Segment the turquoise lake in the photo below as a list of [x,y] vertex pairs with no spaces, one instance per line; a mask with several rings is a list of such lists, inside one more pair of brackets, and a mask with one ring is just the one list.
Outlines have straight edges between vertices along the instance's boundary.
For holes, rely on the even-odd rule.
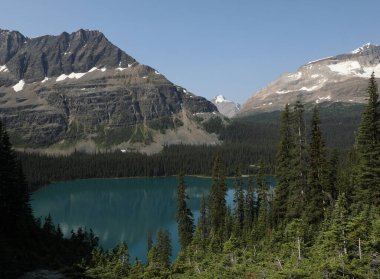
[[[176,218],[176,197],[177,177],[148,178],[102,179],[68,181],[49,185],[33,193],[31,204],[35,216],[43,218],[50,214],[55,225],[59,224],[65,236],[69,236],[71,231],[81,227],[91,228],[98,237],[100,246],[106,249],[112,248],[122,241],[127,241],[132,261],[136,257],[142,261],[146,261],[146,246],[147,232],[151,231],[154,236],[158,229],[167,229],[171,234],[173,253],[173,258],[177,255],[179,248]],[[197,221],[199,214],[200,201],[203,195],[207,196],[211,186],[211,178],[186,177],[187,192],[189,196],[188,205]],[[233,179],[227,179],[228,188],[227,202],[232,206],[233,198]],[[269,183],[274,184],[273,178],[268,178]]]

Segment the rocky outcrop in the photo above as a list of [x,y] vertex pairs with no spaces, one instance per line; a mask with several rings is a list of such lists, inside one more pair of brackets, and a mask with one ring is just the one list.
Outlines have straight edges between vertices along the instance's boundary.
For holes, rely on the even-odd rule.
[[[80,30],[72,34],[64,33],[58,36],[46,36],[29,39],[14,31],[0,30],[0,63],[0,117],[10,131],[16,145],[32,147],[45,147],[57,143],[91,139],[99,143],[113,131],[125,129],[134,130],[137,124],[148,128],[151,122],[163,120],[175,121],[176,116],[184,110],[192,114],[217,112],[217,108],[210,102],[203,98],[188,92],[183,88],[172,83],[156,70],[148,66],[139,64],[137,61],[109,42],[103,34],[97,31]],[[128,134],[123,140],[127,141],[130,139]]]

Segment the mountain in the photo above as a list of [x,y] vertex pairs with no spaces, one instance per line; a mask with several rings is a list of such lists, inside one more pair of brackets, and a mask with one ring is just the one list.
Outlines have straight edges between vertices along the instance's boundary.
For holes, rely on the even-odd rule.
[[240,115],[246,115],[263,112],[282,110],[286,103],[293,103],[298,99],[307,104],[316,104],[325,102],[330,103],[366,103],[366,90],[371,73],[374,72],[376,77],[380,77],[380,46],[370,44],[366,44],[361,47],[354,50],[350,53],[325,58],[310,62],[302,66],[294,73],[286,73],[250,98],[242,107]]
[[232,101],[225,99],[226,98],[222,95],[216,95],[211,101],[218,109],[219,112],[224,115],[231,118],[232,117],[234,116],[240,111],[241,105]]
[[[0,117],[7,127],[15,144],[20,147],[24,147],[77,150],[82,148],[92,151],[102,148],[111,148],[141,150],[148,146],[155,145],[154,150],[165,144],[184,142],[196,144],[214,143],[217,139],[204,131],[199,123],[199,115],[217,114],[217,107],[204,98],[197,96],[174,84],[156,70],[146,65],[142,65],[129,55],[114,45],[100,31],[79,30],[70,34],[65,32],[57,36],[48,35],[35,38],[28,38],[19,32],[0,29]],[[193,120],[193,115],[197,115],[197,122]]]

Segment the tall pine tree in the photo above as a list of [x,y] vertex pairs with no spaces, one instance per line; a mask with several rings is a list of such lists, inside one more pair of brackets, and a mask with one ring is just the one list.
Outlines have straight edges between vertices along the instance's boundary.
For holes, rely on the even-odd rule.
[[188,208],[186,200],[190,198],[188,196],[186,193],[186,187],[183,173],[180,173],[178,177],[177,196],[177,215],[176,215],[178,226],[178,231],[181,248],[182,249],[186,248],[191,242],[193,235],[194,230],[194,226],[193,215],[190,209]]
[[318,108],[316,106],[313,111],[311,126],[311,138],[309,148],[309,174],[307,191],[306,193],[307,205],[305,213],[306,221],[311,224],[318,224],[323,218],[327,203],[327,196],[325,193],[327,181],[327,161],[324,141],[322,137],[322,132],[320,126],[320,120]]
[[363,112],[356,144],[359,157],[359,161],[356,192],[356,202],[365,201],[377,206],[380,205],[380,189],[379,185],[380,177],[380,108],[377,84],[373,73],[370,78],[367,91],[369,99],[364,112]]
[[243,183],[243,179],[239,167],[237,167],[235,175],[235,183],[234,204],[235,205],[234,212],[234,231],[233,231],[235,236],[238,237],[242,236],[243,232],[244,224],[244,200]]
[[305,204],[307,184],[307,151],[305,131],[304,108],[303,104],[298,100],[294,106],[292,116],[293,144],[290,157],[291,157],[289,172],[291,177],[289,190],[289,194],[287,206],[287,220],[290,220],[294,218],[300,218]]
[[248,183],[247,192],[245,198],[245,204],[244,221],[244,225],[246,233],[250,233],[253,227],[253,225],[255,214],[256,209],[255,200],[254,185],[253,176],[249,176],[248,179]]
[[227,187],[224,167],[222,162],[219,156],[217,155],[214,161],[213,174],[213,179],[209,199],[209,205],[210,231],[214,240],[219,248],[222,249],[222,243],[224,239],[224,232],[225,226],[224,222],[226,218],[226,214],[227,208],[226,203]]
[[23,226],[32,221],[31,209],[29,204],[30,196],[25,178],[22,172],[20,163],[16,160],[16,156],[13,150],[7,133],[3,127],[2,123],[0,121],[0,213],[0,233],[4,233],[4,234],[12,237],[14,230],[23,230],[20,228],[16,228],[16,226]]
[[288,103],[282,113],[280,128],[280,142],[278,148],[277,157],[276,174],[277,184],[275,189],[273,205],[273,222],[275,226],[277,226],[284,222],[286,214],[290,187],[292,180],[291,171],[290,173],[289,168],[291,161],[292,151],[294,147],[293,133],[291,123],[291,115]]

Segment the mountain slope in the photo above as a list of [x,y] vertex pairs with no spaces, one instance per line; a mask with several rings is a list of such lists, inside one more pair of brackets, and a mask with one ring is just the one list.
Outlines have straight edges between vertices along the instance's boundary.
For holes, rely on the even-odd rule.
[[[38,148],[55,147],[75,147],[80,141],[93,149],[114,147],[123,148],[133,147],[138,149],[153,142],[156,134],[163,134],[166,129],[187,129],[184,124],[186,119],[197,113],[217,113],[217,108],[204,98],[197,96],[172,83],[156,70],[148,66],[140,64],[133,58],[109,42],[101,32],[82,30],[69,34],[65,32],[58,36],[44,36],[30,39],[15,31],[0,30],[0,117],[6,124],[15,143],[20,146]],[[216,141],[214,136],[207,138],[208,134],[202,131],[202,144]]]
[[285,74],[271,83],[248,100],[243,106],[239,115],[247,115],[255,113],[278,110],[283,109],[286,103],[293,103],[298,99],[307,104],[313,104],[325,102],[360,103],[365,103],[366,94],[367,80],[373,71],[377,77],[380,77],[380,46],[367,44],[349,53],[321,59],[310,62],[300,67],[295,73]]
[[219,112],[224,115],[228,117],[232,117],[234,116],[240,111],[241,105],[232,101],[228,100],[222,95],[216,95],[211,101],[218,109]]

